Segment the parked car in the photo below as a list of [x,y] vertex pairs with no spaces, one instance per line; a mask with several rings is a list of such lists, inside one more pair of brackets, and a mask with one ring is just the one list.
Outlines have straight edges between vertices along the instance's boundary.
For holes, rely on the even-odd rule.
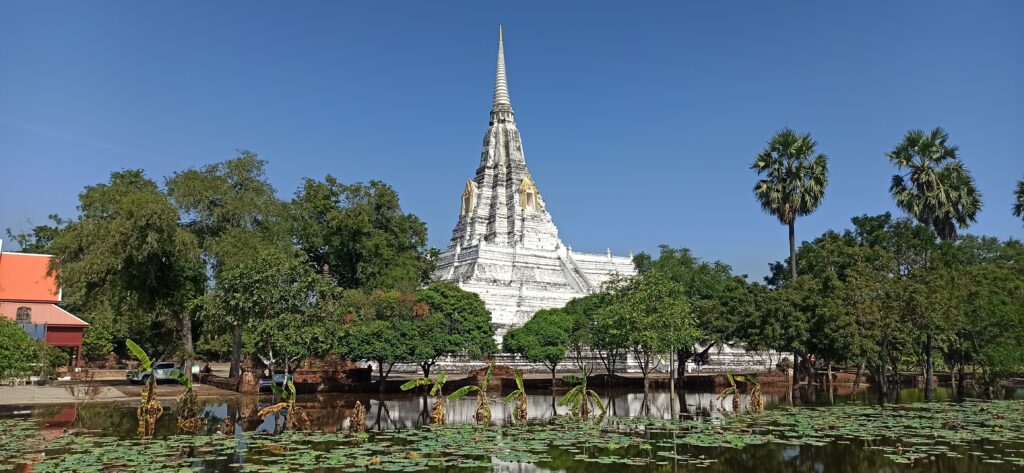
[[126,378],[130,383],[134,384],[147,383],[150,376],[155,376],[155,381],[158,383],[172,380],[171,372],[178,367],[172,362],[158,362],[153,366],[153,370],[141,372],[135,369],[128,370],[126,374]]
[[273,379],[268,378],[264,378],[259,380],[260,386],[260,391],[269,391],[272,383],[278,386],[278,387],[282,387],[286,383],[286,379],[294,381],[292,375],[287,375],[287,379],[283,373],[279,373],[274,375]]

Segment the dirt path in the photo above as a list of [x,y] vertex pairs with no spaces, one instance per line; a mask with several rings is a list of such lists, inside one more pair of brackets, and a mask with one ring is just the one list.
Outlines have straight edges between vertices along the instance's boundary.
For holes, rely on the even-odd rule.
[[[77,400],[62,386],[49,385],[45,386],[28,386],[0,387],[0,405],[60,404],[73,403]],[[99,401],[114,401],[128,399],[127,396],[113,387],[103,386],[98,395],[92,400]]]

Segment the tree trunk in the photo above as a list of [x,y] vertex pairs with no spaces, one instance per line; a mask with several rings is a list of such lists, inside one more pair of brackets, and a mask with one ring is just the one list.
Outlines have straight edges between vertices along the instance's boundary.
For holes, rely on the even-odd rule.
[[932,337],[930,334],[926,336],[925,348],[925,365],[924,369],[925,383],[925,401],[932,401],[934,396],[933,373],[933,368],[932,341]]
[[554,390],[556,386],[556,371],[557,365],[551,365],[550,369],[551,373],[551,389]]
[[432,365],[431,363],[424,363],[420,365],[424,374],[424,378],[429,378]]
[[788,223],[788,232],[790,251],[790,272],[791,278],[795,279],[797,277],[796,262],[796,254],[795,231],[795,217]]
[[853,391],[854,395],[856,393],[860,385],[861,381],[861,377],[863,373],[865,367],[865,363],[861,362],[858,367],[855,380],[854,379]]
[[[674,420],[676,417],[676,406],[675,402],[676,388],[676,372],[674,363],[676,354],[674,350],[669,350],[669,362],[670,384],[670,393],[671,415]],[[586,395],[584,392],[584,400]],[[584,402],[588,402],[585,399]]]
[[827,380],[826,382],[829,387],[830,392],[833,384],[832,369],[831,362],[827,360],[825,361],[827,372],[826,370]]
[[229,378],[235,378],[240,377],[241,348],[242,342],[242,329],[241,325],[236,325],[234,329],[232,345],[231,362],[229,372]]
[[880,396],[888,396],[888,389],[887,368],[886,363],[882,363],[879,367],[876,377],[879,384],[879,392]]
[[808,370],[808,385],[814,385],[818,384],[818,371],[816,365],[816,359],[813,363],[808,356],[806,363]]
[[184,353],[182,367],[183,373],[191,379],[192,375],[192,367],[194,363],[194,350],[191,317],[186,310],[181,317],[180,324],[183,349]]
[[800,378],[799,374],[802,367],[802,360],[795,351],[791,354],[793,355],[792,362],[792,384],[794,387],[799,386],[800,382]]
[[384,368],[384,364],[382,361],[378,361],[379,380],[378,381],[378,389],[380,393],[384,393],[384,387],[386,376]]
[[965,370],[965,363],[961,362],[958,366],[958,373],[956,389],[957,391],[957,395],[959,399],[964,399],[966,395]]

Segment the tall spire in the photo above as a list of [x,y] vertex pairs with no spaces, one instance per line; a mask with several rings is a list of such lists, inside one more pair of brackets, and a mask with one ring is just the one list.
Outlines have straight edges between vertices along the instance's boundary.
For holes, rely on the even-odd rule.
[[513,117],[508,87],[504,57],[503,44],[503,35],[502,28],[499,24],[499,33],[498,52],[495,83],[491,119],[492,123],[496,121],[512,121]]

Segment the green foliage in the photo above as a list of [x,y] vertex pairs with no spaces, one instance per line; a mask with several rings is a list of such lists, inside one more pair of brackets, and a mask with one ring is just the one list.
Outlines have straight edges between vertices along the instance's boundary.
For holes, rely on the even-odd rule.
[[[690,250],[683,248],[676,249],[662,245],[657,260],[642,252],[635,259],[639,273],[643,275],[658,273],[683,289],[689,304],[695,331],[695,346],[710,347],[726,344],[743,344],[753,349],[763,349],[761,337],[746,337],[742,330],[743,322],[751,318],[755,310],[752,295],[744,276],[732,275],[732,267],[720,261],[707,262],[693,256]],[[684,363],[697,353],[693,352],[694,344],[677,345],[679,353],[679,362]]]
[[755,185],[753,190],[755,197],[764,212],[776,217],[780,223],[789,227],[790,252],[790,266],[791,276],[796,276],[796,262],[794,228],[796,217],[812,214],[823,200],[828,181],[828,157],[815,151],[817,144],[808,133],[801,135],[787,128],[774,135],[764,150],[757,156],[751,169],[755,170],[758,176],[764,176]]
[[413,294],[398,292],[348,290],[344,292],[338,311],[345,314],[342,321],[347,324],[347,332],[341,351],[351,359],[360,360],[371,360],[376,362],[382,376],[386,376],[394,363],[417,360],[423,353],[416,350],[423,349],[423,343],[430,343],[421,339],[423,325],[417,318],[417,314],[423,307],[417,303]]
[[85,359],[92,360],[103,359],[114,350],[113,340],[113,336],[104,325],[93,323],[84,332],[82,347],[82,355]]
[[259,159],[255,153],[240,149],[238,157],[222,162],[174,173],[166,182],[168,193],[185,217],[186,224],[197,236],[207,259],[218,270],[251,257],[253,249],[269,246],[283,247],[289,243],[286,230],[287,218],[287,207],[277,197],[274,189],[267,180],[265,173],[266,161]]
[[522,370],[516,369],[514,373],[516,388],[503,399],[503,403],[514,402],[513,411],[513,420],[520,423],[525,423],[528,416],[527,410],[528,406],[527,397],[522,377]]
[[453,401],[465,396],[471,392],[475,392],[480,390],[479,386],[470,385],[466,386],[463,386],[447,396],[448,401]]
[[32,227],[30,231],[15,233],[10,228],[6,229],[6,233],[9,239],[18,245],[21,253],[48,254],[50,246],[69,221],[56,214],[50,214],[48,218],[52,223],[52,225],[37,225]]
[[206,278],[194,235],[179,226],[178,212],[164,193],[139,170],[112,172],[109,182],[86,187],[79,197],[80,217],[57,234],[49,249],[56,257],[54,263],[64,300],[71,311],[86,314],[110,314],[112,326],[121,328],[126,336],[145,341],[146,345],[168,348],[179,338],[172,335],[187,313],[186,306],[203,293]]
[[322,182],[307,178],[291,204],[295,228],[294,233],[298,246],[317,269],[326,269],[341,288],[347,288],[411,290],[428,281],[433,266],[425,254],[427,236],[426,225],[416,216],[402,211],[397,193],[388,185],[379,181],[346,185],[329,175]]
[[70,359],[69,354],[59,347],[49,345],[43,341],[37,341],[38,347],[37,372],[40,377],[44,379],[50,379],[56,377],[58,369],[68,366]]
[[415,388],[419,386],[430,386],[429,394],[432,396],[438,396],[442,392],[444,383],[447,381],[447,375],[443,373],[435,379],[425,378],[417,378],[406,382],[400,387],[404,392]]
[[478,295],[446,282],[435,282],[426,288],[418,290],[415,294],[417,301],[427,303],[430,316],[440,316],[441,332],[432,338],[438,347],[438,355],[451,355],[463,353],[475,358],[485,357],[494,353],[497,349],[494,339],[493,328],[491,324],[491,315]]
[[140,363],[139,371],[142,372],[152,370],[152,362],[147,354],[140,346],[130,339],[125,340],[126,346],[132,354]]
[[294,403],[297,397],[297,391],[292,379],[288,378],[283,386],[279,386],[275,383],[271,384],[272,393],[279,399],[286,403]]
[[216,287],[206,296],[204,322],[210,327],[220,324],[225,327],[241,326],[245,329],[249,342],[247,349],[263,357],[276,357],[287,362],[297,362],[309,356],[323,356],[331,352],[340,327],[330,308],[333,297],[333,286],[312,271],[299,254],[271,249],[261,251],[222,270]]
[[18,324],[8,319],[0,317],[0,380],[23,377],[32,374],[34,370],[33,365],[37,360],[40,346]]
[[172,370],[169,374],[169,376],[187,389],[192,389],[193,386],[192,377],[191,375],[187,374],[176,368]]
[[606,407],[598,394],[594,391],[589,389],[587,384],[587,380],[590,373],[587,367],[583,366],[581,377],[566,377],[566,379],[576,385],[564,395],[557,403],[558,406],[571,406],[571,412],[581,417],[587,417],[593,410],[595,405],[603,416],[606,412]]
[[787,128],[773,135],[767,146],[757,157],[751,168],[764,178],[758,181],[754,188],[755,196],[765,212],[776,217],[782,224],[787,225],[794,221],[796,217],[810,214],[819,206],[823,199],[828,182],[828,158],[823,154],[815,152],[817,144],[808,133],[801,135]]
[[957,146],[948,144],[949,134],[938,127],[929,133],[919,130],[908,131],[903,139],[887,156],[902,174],[893,175],[890,186],[890,192],[898,207],[914,217],[917,221],[934,229],[942,240],[954,240],[957,235],[957,228],[964,229],[976,220],[977,213],[982,209],[981,197],[973,178],[960,160]]
[[656,367],[657,357],[675,348],[693,346],[698,336],[694,318],[687,300],[685,288],[661,272],[653,271],[634,278],[612,281],[609,303],[598,317],[612,322],[601,325],[620,324],[625,345],[633,352],[646,383],[647,375]]
[[1020,218],[1024,218],[1024,179],[1022,179],[1017,182],[1015,191],[1014,192],[1014,202],[1012,210],[1013,215]]
[[510,330],[503,339],[503,347],[506,352],[519,354],[525,357],[530,363],[541,363],[553,371],[565,358],[572,322],[563,309],[545,309],[536,312],[534,316],[521,327]]

